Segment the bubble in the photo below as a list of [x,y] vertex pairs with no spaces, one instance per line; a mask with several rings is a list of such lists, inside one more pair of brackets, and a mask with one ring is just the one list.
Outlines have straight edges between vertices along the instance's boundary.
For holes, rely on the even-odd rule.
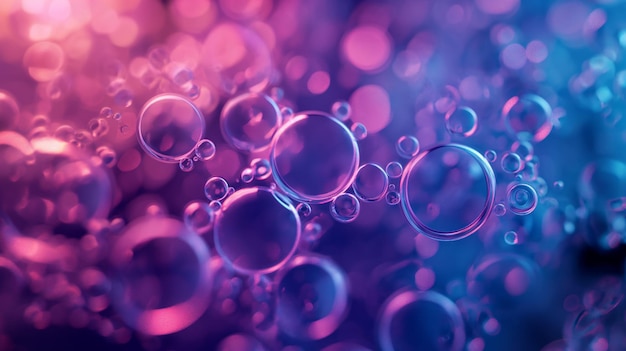
[[234,334],[225,338],[221,341],[217,347],[217,351],[268,351],[261,342],[252,336],[244,334]]
[[354,195],[348,193],[344,193],[339,195],[333,199],[330,205],[330,211],[333,218],[339,222],[348,223],[353,221],[357,218],[360,211],[360,204],[358,200]]
[[511,211],[515,214],[520,215],[527,215],[533,212],[537,205],[538,201],[538,197],[537,193],[533,187],[528,184],[523,183],[519,183],[510,187],[507,193],[508,206]]
[[337,265],[327,258],[315,255],[293,257],[278,273],[275,279],[276,291],[276,313],[277,323],[281,331],[292,337],[309,340],[318,340],[326,337],[335,331],[343,321],[346,313],[348,298],[347,278],[343,272]]
[[245,93],[230,100],[224,105],[220,117],[221,132],[227,142],[236,149],[246,152],[252,152],[260,150],[268,146],[282,122],[282,117],[279,108],[271,98],[264,94],[250,93]]
[[194,163],[193,159],[189,158],[184,158],[179,161],[179,168],[184,172],[190,172],[192,171],[194,167]]
[[478,127],[478,123],[477,116],[473,109],[464,106],[448,111],[445,116],[446,127],[448,131],[452,134],[457,134],[466,137],[472,136],[476,131]]
[[418,139],[413,136],[406,135],[399,138],[396,143],[396,150],[399,156],[404,157],[402,158],[410,159],[419,153],[419,143]]
[[205,161],[209,160],[214,157],[216,150],[215,144],[210,140],[206,139],[201,139],[203,140],[200,140],[195,150],[195,154],[198,158],[200,160]]
[[208,264],[209,252],[201,238],[190,231],[182,222],[171,218],[151,216],[138,219],[128,225],[114,245],[110,258],[115,274],[113,280],[112,301],[115,308],[127,325],[146,335],[163,335],[175,333],[188,327],[202,316],[209,304],[211,293],[211,277]]
[[494,208],[493,212],[496,216],[500,217],[504,216],[506,213],[506,207],[504,204],[500,203],[499,203],[494,206]]
[[488,150],[484,153],[484,157],[488,160],[487,161],[491,163],[495,162],[497,158],[497,154],[496,151],[492,150]]
[[449,144],[432,148],[412,159],[407,166],[401,180],[401,198],[404,214],[415,230],[436,240],[454,240],[463,238],[472,234],[482,226],[492,210],[495,196],[495,176],[488,162],[476,151],[466,146],[454,144]]
[[241,173],[240,178],[242,182],[247,184],[252,182],[254,179],[254,170],[250,168],[245,168]]
[[212,228],[215,215],[214,211],[210,207],[206,202],[198,201],[193,201],[185,206],[183,217],[185,225],[192,231],[199,234],[205,234]]
[[3,130],[0,134],[0,157],[3,161],[0,173],[0,213],[5,213],[23,234],[29,235],[32,230],[41,226],[52,227],[62,224],[69,224],[86,226],[91,220],[105,219],[110,211],[112,187],[111,180],[96,158],[91,157],[67,142],[55,138],[47,137],[35,138],[29,141],[18,133]]
[[360,123],[354,123],[351,127],[351,131],[354,136],[357,140],[362,140],[366,138],[367,136],[367,129],[364,124]]
[[513,143],[511,150],[514,153],[518,154],[522,160],[527,161],[531,161],[534,155],[534,148],[532,144],[530,142],[526,141],[517,141]]
[[279,269],[294,253],[300,238],[300,220],[296,210],[287,199],[283,198],[280,194],[268,188],[253,187],[239,190],[226,199],[215,219],[214,237],[216,248],[221,257],[231,265],[236,270],[243,273],[265,274]]
[[395,205],[399,204],[401,200],[400,193],[396,191],[388,191],[386,195],[386,201],[388,205]]
[[249,167],[253,170],[254,178],[258,180],[264,180],[268,179],[271,175],[271,166],[268,160],[260,158],[257,158],[252,160]]
[[389,178],[396,179],[401,177],[403,170],[403,166],[398,162],[389,162],[386,167],[386,172]]
[[114,167],[117,163],[117,155],[115,151],[110,148],[106,146],[101,146],[96,149],[96,153],[98,157],[102,160],[102,162],[106,167],[110,168]]
[[386,351],[440,350],[459,351],[463,350],[465,339],[464,323],[460,312],[456,305],[448,298],[438,293],[431,291],[424,292],[410,291],[400,291],[389,298],[383,306],[378,325],[378,337],[381,350]]
[[188,157],[194,150],[201,139],[205,126],[204,117],[192,102],[181,96],[167,93],[155,96],[145,103],[139,115],[138,130],[138,135],[141,146],[149,155],[160,161],[174,163]]
[[91,132],[92,136],[95,138],[99,138],[107,134],[109,130],[109,128],[107,120],[102,118],[95,118],[97,119],[93,119],[88,122],[88,128]]
[[509,245],[513,245],[518,244],[518,234],[514,231],[507,231],[504,235],[504,239],[505,243]]
[[334,118],[321,112],[305,112],[297,115],[279,129],[274,138],[270,156],[270,161],[274,178],[279,188],[298,201],[317,203],[324,203],[348,189],[355,179],[359,163],[359,150],[356,141],[349,130],[340,122]]
[[291,108],[287,107],[282,107],[280,111],[283,121],[286,121],[292,118],[294,114],[294,112]]
[[122,116],[121,113],[117,112],[113,114],[112,118],[117,121],[121,120]]
[[370,202],[377,201],[383,198],[387,189],[389,182],[387,174],[381,167],[373,163],[368,163],[361,166],[358,171],[354,184],[352,186],[356,196],[361,200]]
[[553,182],[554,189],[555,188],[557,190],[563,190],[564,188],[564,182],[560,180]]
[[212,177],[207,180],[204,186],[204,191],[206,198],[210,201],[220,201],[224,199],[228,194],[229,186],[227,182],[224,178],[218,177]]
[[502,170],[508,173],[516,173],[522,170],[524,164],[520,156],[513,152],[507,152],[502,155],[501,162]]
[[102,118],[110,118],[113,116],[113,112],[111,108],[109,107],[103,107],[100,111],[99,116]]
[[299,203],[296,207],[296,209],[300,217],[306,217],[310,216],[312,211],[311,206],[307,203]]
[[260,92],[267,87],[273,70],[270,52],[263,41],[256,32],[238,24],[230,23],[223,23],[214,27],[208,35],[202,45],[201,54],[206,73],[210,80],[226,92],[231,94],[240,91]]
[[26,67],[30,76],[35,80],[39,82],[47,82],[52,80],[57,76],[64,65],[65,61],[65,54],[63,50],[58,44],[47,41],[41,41],[34,44],[28,48],[24,54],[23,61],[24,66]]
[[56,129],[54,133],[54,137],[60,140],[67,142],[71,142],[75,138],[76,132],[73,127],[72,127],[68,125],[61,125]]
[[346,101],[338,101],[332,104],[331,111],[334,117],[343,122],[344,122],[350,119],[352,111],[350,104]]
[[527,94],[520,97],[516,96],[509,99],[504,105],[502,113],[506,126],[509,132],[521,140],[538,142],[544,140],[550,133],[553,127],[552,118],[552,110],[549,104],[542,97],[532,94]]
[[20,112],[19,107],[14,97],[9,93],[3,90],[0,90],[0,131],[10,129],[18,120]]

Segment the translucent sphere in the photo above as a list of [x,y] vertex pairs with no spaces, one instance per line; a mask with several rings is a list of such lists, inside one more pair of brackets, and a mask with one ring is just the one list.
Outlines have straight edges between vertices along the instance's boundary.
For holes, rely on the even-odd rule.
[[274,138],[270,158],[274,178],[278,186],[291,197],[303,202],[322,203],[329,201],[349,188],[355,179],[359,163],[359,150],[355,139],[349,130],[338,120],[321,112],[307,112],[298,114],[280,128]]
[[346,101],[337,101],[332,105],[331,110],[333,116],[340,120],[344,122],[348,120],[351,116],[352,110],[350,104]]
[[403,170],[403,166],[398,162],[389,162],[386,167],[386,172],[389,178],[395,179],[401,177]]
[[538,142],[544,140],[550,133],[553,127],[552,116],[552,110],[549,104],[542,97],[532,94],[527,94],[519,97],[515,96],[509,99],[504,105],[502,113],[508,131],[514,136],[521,140],[533,141]]
[[505,215],[506,213],[506,207],[504,204],[500,203],[494,206],[493,212],[496,216],[500,217]]
[[217,351],[265,351],[267,350],[260,341],[252,336],[243,334],[234,334],[225,338],[221,341],[217,347]]
[[220,177],[212,177],[208,179],[204,186],[204,191],[205,195],[209,201],[219,201],[225,198],[228,194],[229,186],[226,180]]
[[386,351],[442,350],[451,351],[462,351],[465,344],[465,336],[464,323],[460,312],[456,305],[448,298],[435,292],[400,291],[389,298],[384,304],[378,325],[378,336],[381,350]]
[[399,138],[396,143],[396,150],[399,156],[409,159],[415,156],[419,151],[419,143],[418,139],[413,136],[406,135]]
[[276,313],[277,323],[281,331],[292,337],[309,340],[316,340],[324,338],[333,333],[343,321],[346,312],[348,297],[347,279],[341,269],[334,263],[325,257],[313,255],[295,257],[282,269],[278,273],[275,279],[276,293]]
[[339,195],[333,199],[330,205],[330,212],[332,217],[339,222],[346,223],[352,222],[358,217],[360,210],[360,204],[358,200],[354,195],[348,193],[344,193]]
[[258,274],[271,272],[280,268],[295,252],[300,236],[300,220],[297,212],[288,199],[268,188],[253,187],[238,190],[225,200],[215,219],[214,233],[215,245],[220,256],[236,270],[243,273]]
[[245,93],[230,100],[224,105],[220,117],[220,121],[221,131],[224,138],[229,144],[240,151],[249,152],[257,151],[268,146],[282,122],[282,115],[276,103],[267,95],[254,93]]
[[271,166],[268,160],[260,158],[255,158],[250,163],[250,168],[253,171],[254,179],[263,180],[268,179],[271,175]]
[[59,45],[53,42],[47,41],[41,41],[35,43],[26,50],[23,57],[23,63],[29,74],[33,79],[39,82],[47,82],[53,80],[58,74],[64,65],[65,61],[65,53]]
[[210,140],[206,139],[202,139],[197,145],[195,150],[195,154],[200,160],[205,161],[209,160],[214,157],[216,150],[215,144]]
[[504,234],[504,240],[506,244],[511,245],[515,245],[519,243],[518,234],[514,231],[509,231]]
[[396,191],[391,190],[389,191],[388,191],[385,198],[388,205],[396,205],[401,202],[401,198],[400,193]]
[[205,126],[204,117],[192,102],[181,96],[167,93],[155,96],[145,103],[138,118],[138,135],[141,146],[149,155],[160,161],[176,163],[190,155],[195,149],[201,139]]
[[14,97],[9,93],[0,89],[0,131],[9,129],[14,126],[17,121],[19,117],[19,107]]
[[234,23],[223,23],[214,27],[204,40],[201,51],[206,74],[211,82],[219,87],[224,91],[232,94],[238,91],[246,91],[259,92],[267,87],[273,70],[270,52],[261,38],[252,30]]
[[468,107],[458,107],[447,112],[445,116],[445,121],[448,132],[462,136],[467,137],[472,136],[476,131],[478,127],[478,121],[477,116],[474,110]]
[[194,163],[193,159],[189,158],[184,158],[179,161],[179,167],[182,171],[186,172],[190,172],[192,171],[194,167]]
[[10,131],[1,131],[0,136],[0,158],[3,163],[0,170],[0,213],[5,213],[20,232],[29,236],[30,231],[39,226],[45,226],[51,229],[60,224],[72,224],[86,226],[92,220],[100,220],[108,216],[112,200],[112,186],[110,178],[99,160],[91,157],[67,142],[48,137],[35,138],[29,141],[21,135]]
[[523,183],[519,183],[510,187],[507,193],[508,208],[515,214],[520,215],[527,215],[533,212],[538,203],[538,196],[536,190],[531,185]]
[[404,213],[409,222],[415,230],[436,240],[456,240],[472,234],[482,226],[488,217],[492,209],[495,197],[495,176],[489,164],[479,153],[468,147],[455,144],[450,144],[431,148],[410,161],[406,168],[401,180],[401,197]]
[[354,192],[359,199],[370,202],[377,201],[383,198],[387,189],[389,182],[387,174],[381,167],[373,163],[368,163],[361,166],[358,171],[353,187]]
[[501,162],[501,166],[503,171],[507,173],[516,173],[522,170],[524,164],[520,156],[513,152],[507,152],[502,155]]
[[296,209],[300,217],[307,217],[312,214],[312,209],[310,205],[307,203],[299,203],[296,207]]
[[492,150],[487,150],[484,155],[485,158],[491,163],[495,162],[497,158],[497,154],[496,151]]
[[361,123],[354,123],[351,127],[350,129],[356,140],[362,140],[366,138],[368,134],[367,129],[365,125]]
[[164,335],[174,333],[186,328],[200,318],[209,305],[211,293],[211,277],[208,265],[209,251],[200,237],[189,230],[180,221],[170,218],[151,216],[138,219],[128,225],[112,247],[110,260],[114,270],[112,296],[113,305],[126,324],[145,335]]
[[208,203],[200,201],[193,201],[185,206],[183,217],[185,225],[192,231],[199,234],[205,234],[212,228],[215,215],[214,211],[210,207]]
[[526,161],[531,161],[534,155],[534,148],[532,144],[528,141],[515,141],[511,147],[511,151],[519,155],[522,160]]

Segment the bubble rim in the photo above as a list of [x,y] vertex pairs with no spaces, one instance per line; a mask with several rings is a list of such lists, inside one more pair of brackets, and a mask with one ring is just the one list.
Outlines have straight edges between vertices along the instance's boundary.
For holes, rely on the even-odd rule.
[[[354,190],[354,195],[360,200],[367,202],[375,202],[379,201],[384,198],[387,192],[389,184],[389,176],[385,169],[384,169],[379,165],[373,162],[369,162],[362,165],[357,169],[355,180],[350,187]],[[371,198],[363,196],[357,188],[356,181],[361,170],[367,166],[373,166],[379,170],[383,175],[385,180],[382,192],[379,196]]]
[[[312,204],[322,204],[330,202],[335,197],[348,190],[356,178],[360,162],[360,152],[357,141],[351,131],[339,120],[326,113],[319,111],[303,111],[294,115],[287,123],[283,124],[275,134],[271,143],[270,162],[272,169],[272,176],[276,183],[277,187],[289,197],[300,202],[306,202]],[[311,117],[312,116],[326,118],[339,127],[350,139],[353,149],[353,159],[354,163],[351,170],[351,176],[341,185],[337,187],[332,191],[323,194],[309,195],[304,196],[289,186],[282,178],[277,170],[275,151],[276,145],[279,139],[286,130],[301,121]]]
[[[204,133],[206,126],[205,118],[202,112],[196,107],[194,103],[180,94],[171,93],[162,93],[154,96],[145,102],[138,115],[137,122],[137,138],[142,149],[149,155],[159,161],[166,163],[178,163],[182,160],[188,157],[194,153],[198,145],[204,139]],[[197,114],[201,123],[201,128],[202,132],[195,144],[189,151],[181,155],[175,156],[169,156],[151,149],[147,145],[147,143],[143,136],[143,129],[142,124],[143,116],[146,112],[153,104],[163,100],[167,100],[172,99],[184,102],[191,107],[193,111]]]
[[[516,183],[509,186],[506,193],[507,205],[508,209],[513,213],[517,215],[523,216],[531,214],[535,210],[538,205],[539,200],[539,196],[537,192],[534,187],[529,184],[520,182],[521,183]],[[527,209],[521,210],[517,208],[511,207],[510,202],[511,196],[513,195],[513,191],[519,188],[524,188],[528,190],[534,198],[535,201],[533,202],[532,206]]]
[[[474,233],[481,228],[490,216],[495,200],[495,193],[496,181],[494,172],[488,161],[479,153],[472,148],[460,144],[450,143],[437,145],[426,150],[420,153],[410,160],[403,172],[400,183],[400,200],[405,217],[413,229],[422,234],[439,241],[453,241],[462,239],[467,237]],[[408,179],[414,167],[431,152],[438,149],[448,147],[457,148],[475,159],[482,169],[487,189],[486,200],[482,210],[476,218],[470,223],[464,227],[451,232],[440,231],[430,228],[415,217],[413,214],[408,197]]]

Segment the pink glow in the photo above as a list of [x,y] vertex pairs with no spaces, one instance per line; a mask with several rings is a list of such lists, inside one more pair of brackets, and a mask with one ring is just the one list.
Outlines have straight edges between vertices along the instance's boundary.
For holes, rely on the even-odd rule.
[[381,87],[377,85],[366,85],[357,89],[351,96],[349,101],[352,108],[352,121],[364,124],[369,133],[377,133],[386,127],[391,122],[391,107],[388,93]]
[[487,14],[498,15],[506,14],[515,11],[519,6],[521,0],[475,0],[477,7],[482,11]]
[[308,90],[313,94],[317,95],[326,92],[330,85],[330,77],[327,72],[323,71],[315,71],[309,78],[307,85]]
[[513,296],[519,296],[525,293],[529,286],[529,277],[523,269],[519,267],[515,267],[508,272],[505,278],[504,285],[507,292]]
[[342,51],[347,60],[353,65],[361,70],[369,72],[379,70],[388,62],[392,47],[391,39],[383,29],[372,26],[362,26],[354,29],[344,37],[342,44]]

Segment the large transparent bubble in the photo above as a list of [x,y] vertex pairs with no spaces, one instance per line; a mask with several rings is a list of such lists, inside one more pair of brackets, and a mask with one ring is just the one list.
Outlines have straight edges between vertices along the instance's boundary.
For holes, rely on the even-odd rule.
[[143,149],[151,156],[158,160],[165,162],[177,163],[181,160],[188,157],[195,149],[202,137],[204,131],[205,123],[203,115],[192,102],[181,96],[167,93],[155,96],[145,103],[140,113],[138,121],[138,138]]
[[345,316],[348,296],[347,279],[341,269],[327,258],[315,255],[294,257],[278,274],[275,281],[277,298],[276,313],[278,325],[281,331],[292,337],[310,340],[322,339],[333,333],[342,322]]
[[280,128],[274,138],[270,157],[274,178],[278,186],[291,197],[301,201],[317,203],[324,203],[348,189],[355,179],[359,163],[359,151],[357,143],[349,129],[336,119],[322,112],[302,112]]
[[495,199],[495,177],[492,169],[488,162],[476,151],[466,146],[455,144],[450,144],[435,147],[420,154],[409,162],[403,174],[401,181],[401,201],[406,218],[415,230],[436,240],[455,240],[469,236],[480,228],[489,216]]
[[301,226],[299,217],[295,208],[288,199],[271,189],[259,187],[241,189],[235,192],[225,200],[215,219],[214,232],[215,245],[219,255],[236,270],[243,273],[255,274],[272,272],[280,268],[294,253],[299,242]]
[[422,292],[406,290],[398,292],[389,298],[383,307],[379,322],[378,331],[380,346],[383,351],[412,351],[419,350],[462,351],[465,343],[465,333],[463,320],[460,312],[456,305],[448,298],[438,293],[430,291]]
[[144,217],[136,220],[128,225],[112,247],[110,261],[115,272],[113,278],[112,303],[126,324],[138,331],[148,335],[163,335],[177,332],[186,328],[200,318],[209,304],[211,289],[211,280],[209,268],[209,250],[199,236],[191,231],[179,220],[163,217]]
[[98,162],[70,144],[58,139],[46,137],[29,140],[14,132],[5,131],[0,133],[0,157],[3,161],[0,172],[0,211],[6,214],[13,224],[22,234],[31,235],[37,228],[52,229],[59,225],[75,225],[87,227],[91,220],[104,219],[108,215],[112,201],[111,196],[112,189],[110,177]]

